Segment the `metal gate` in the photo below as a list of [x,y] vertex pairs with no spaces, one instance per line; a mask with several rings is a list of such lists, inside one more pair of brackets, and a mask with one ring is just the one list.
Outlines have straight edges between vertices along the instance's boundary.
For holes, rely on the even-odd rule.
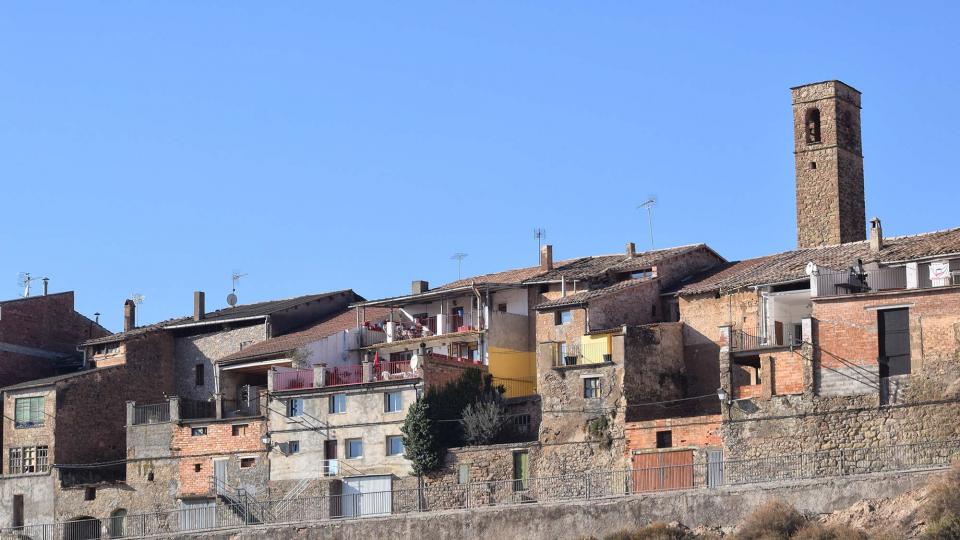
[[634,491],[639,492],[683,489],[693,487],[694,483],[693,450],[688,450],[657,452],[634,454],[633,463]]

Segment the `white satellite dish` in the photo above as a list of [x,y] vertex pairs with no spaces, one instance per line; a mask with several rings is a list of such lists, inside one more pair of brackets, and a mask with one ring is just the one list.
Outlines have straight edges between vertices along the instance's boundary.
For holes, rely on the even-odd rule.
[[232,307],[236,305],[238,300],[237,295],[234,293],[229,293],[227,296],[226,300],[228,304],[228,305]]
[[806,264],[805,271],[806,275],[811,276],[815,273],[817,269],[817,265],[813,262],[811,261]]
[[412,355],[410,362],[410,367],[411,371],[416,371],[419,367],[421,361],[419,356],[416,353]]

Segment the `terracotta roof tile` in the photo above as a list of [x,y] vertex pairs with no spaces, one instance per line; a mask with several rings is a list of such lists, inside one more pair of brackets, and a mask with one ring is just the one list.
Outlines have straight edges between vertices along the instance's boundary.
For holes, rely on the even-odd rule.
[[565,297],[539,304],[536,308],[538,311],[543,310],[567,306],[580,305],[587,303],[591,300],[621,291],[632,287],[651,283],[651,279],[631,279],[616,283],[606,287],[579,292],[569,295]]
[[609,273],[623,273],[639,271],[654,266],[661,260],[706,247],[704,243],[674,247],[637,253],[634,257],[628,257],[624,254],[594,256],[581,258],[566,262],[559,263],[550,271],[526,280],[526,284],[550,281],[558,281],[562,278],[569,280],[582,280],[602,277]]
[[722,265],[687,283],[679,290],[680,294],[699,294],[723,290],[731,290],[744,287],[790,282],[806,278],[806,265],[811,261],[819,266],[837,269],[844,269],[854,265],[859,258],[862,262],[898,263],[944,255],[960,254],[960,228],[915,235],[885,238],[883,248],[877,256],[870,252],[869,241],[863,241],[794,250]]
[[[290,351],[327,337],[357,327],[357,314],[355,309],[349,309],[297,331],[256,343],[219,360],[218,363],[228,363],[236,361]],[[365,318],[369,321],[377,321],[386,320],[389,316],[390,308],[365,307]]]

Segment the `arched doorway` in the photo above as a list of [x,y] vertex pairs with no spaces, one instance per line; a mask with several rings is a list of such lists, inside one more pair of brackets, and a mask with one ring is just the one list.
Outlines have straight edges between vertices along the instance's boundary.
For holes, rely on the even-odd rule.
[[125,528],[125,523],[127,515],[127,511],[121,508],[113,511],[110,515],[108,526],[108,532],[111,538],[121,538],[125,536],[126,526]]

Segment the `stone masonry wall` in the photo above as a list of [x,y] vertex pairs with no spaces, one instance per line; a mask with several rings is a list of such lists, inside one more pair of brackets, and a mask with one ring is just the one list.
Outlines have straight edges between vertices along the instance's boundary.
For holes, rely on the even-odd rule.
[[[213,326],[210,333],[176,338],[175,352],[177,373],[181,375],[177,379],[176,392],[179,397],[186,399],[204,400],[210,398],[215,393],[215,362],[220,359],[241,349],[241,345],[246,346],[266,339],[266,327],[263,323],[249,326],[226,330]],[[201,387],[195,384],[194,370],[199,363],[204,366],[204,383]],[[225,399],[236,399],[236,387],[224,388],[219,389]]]

